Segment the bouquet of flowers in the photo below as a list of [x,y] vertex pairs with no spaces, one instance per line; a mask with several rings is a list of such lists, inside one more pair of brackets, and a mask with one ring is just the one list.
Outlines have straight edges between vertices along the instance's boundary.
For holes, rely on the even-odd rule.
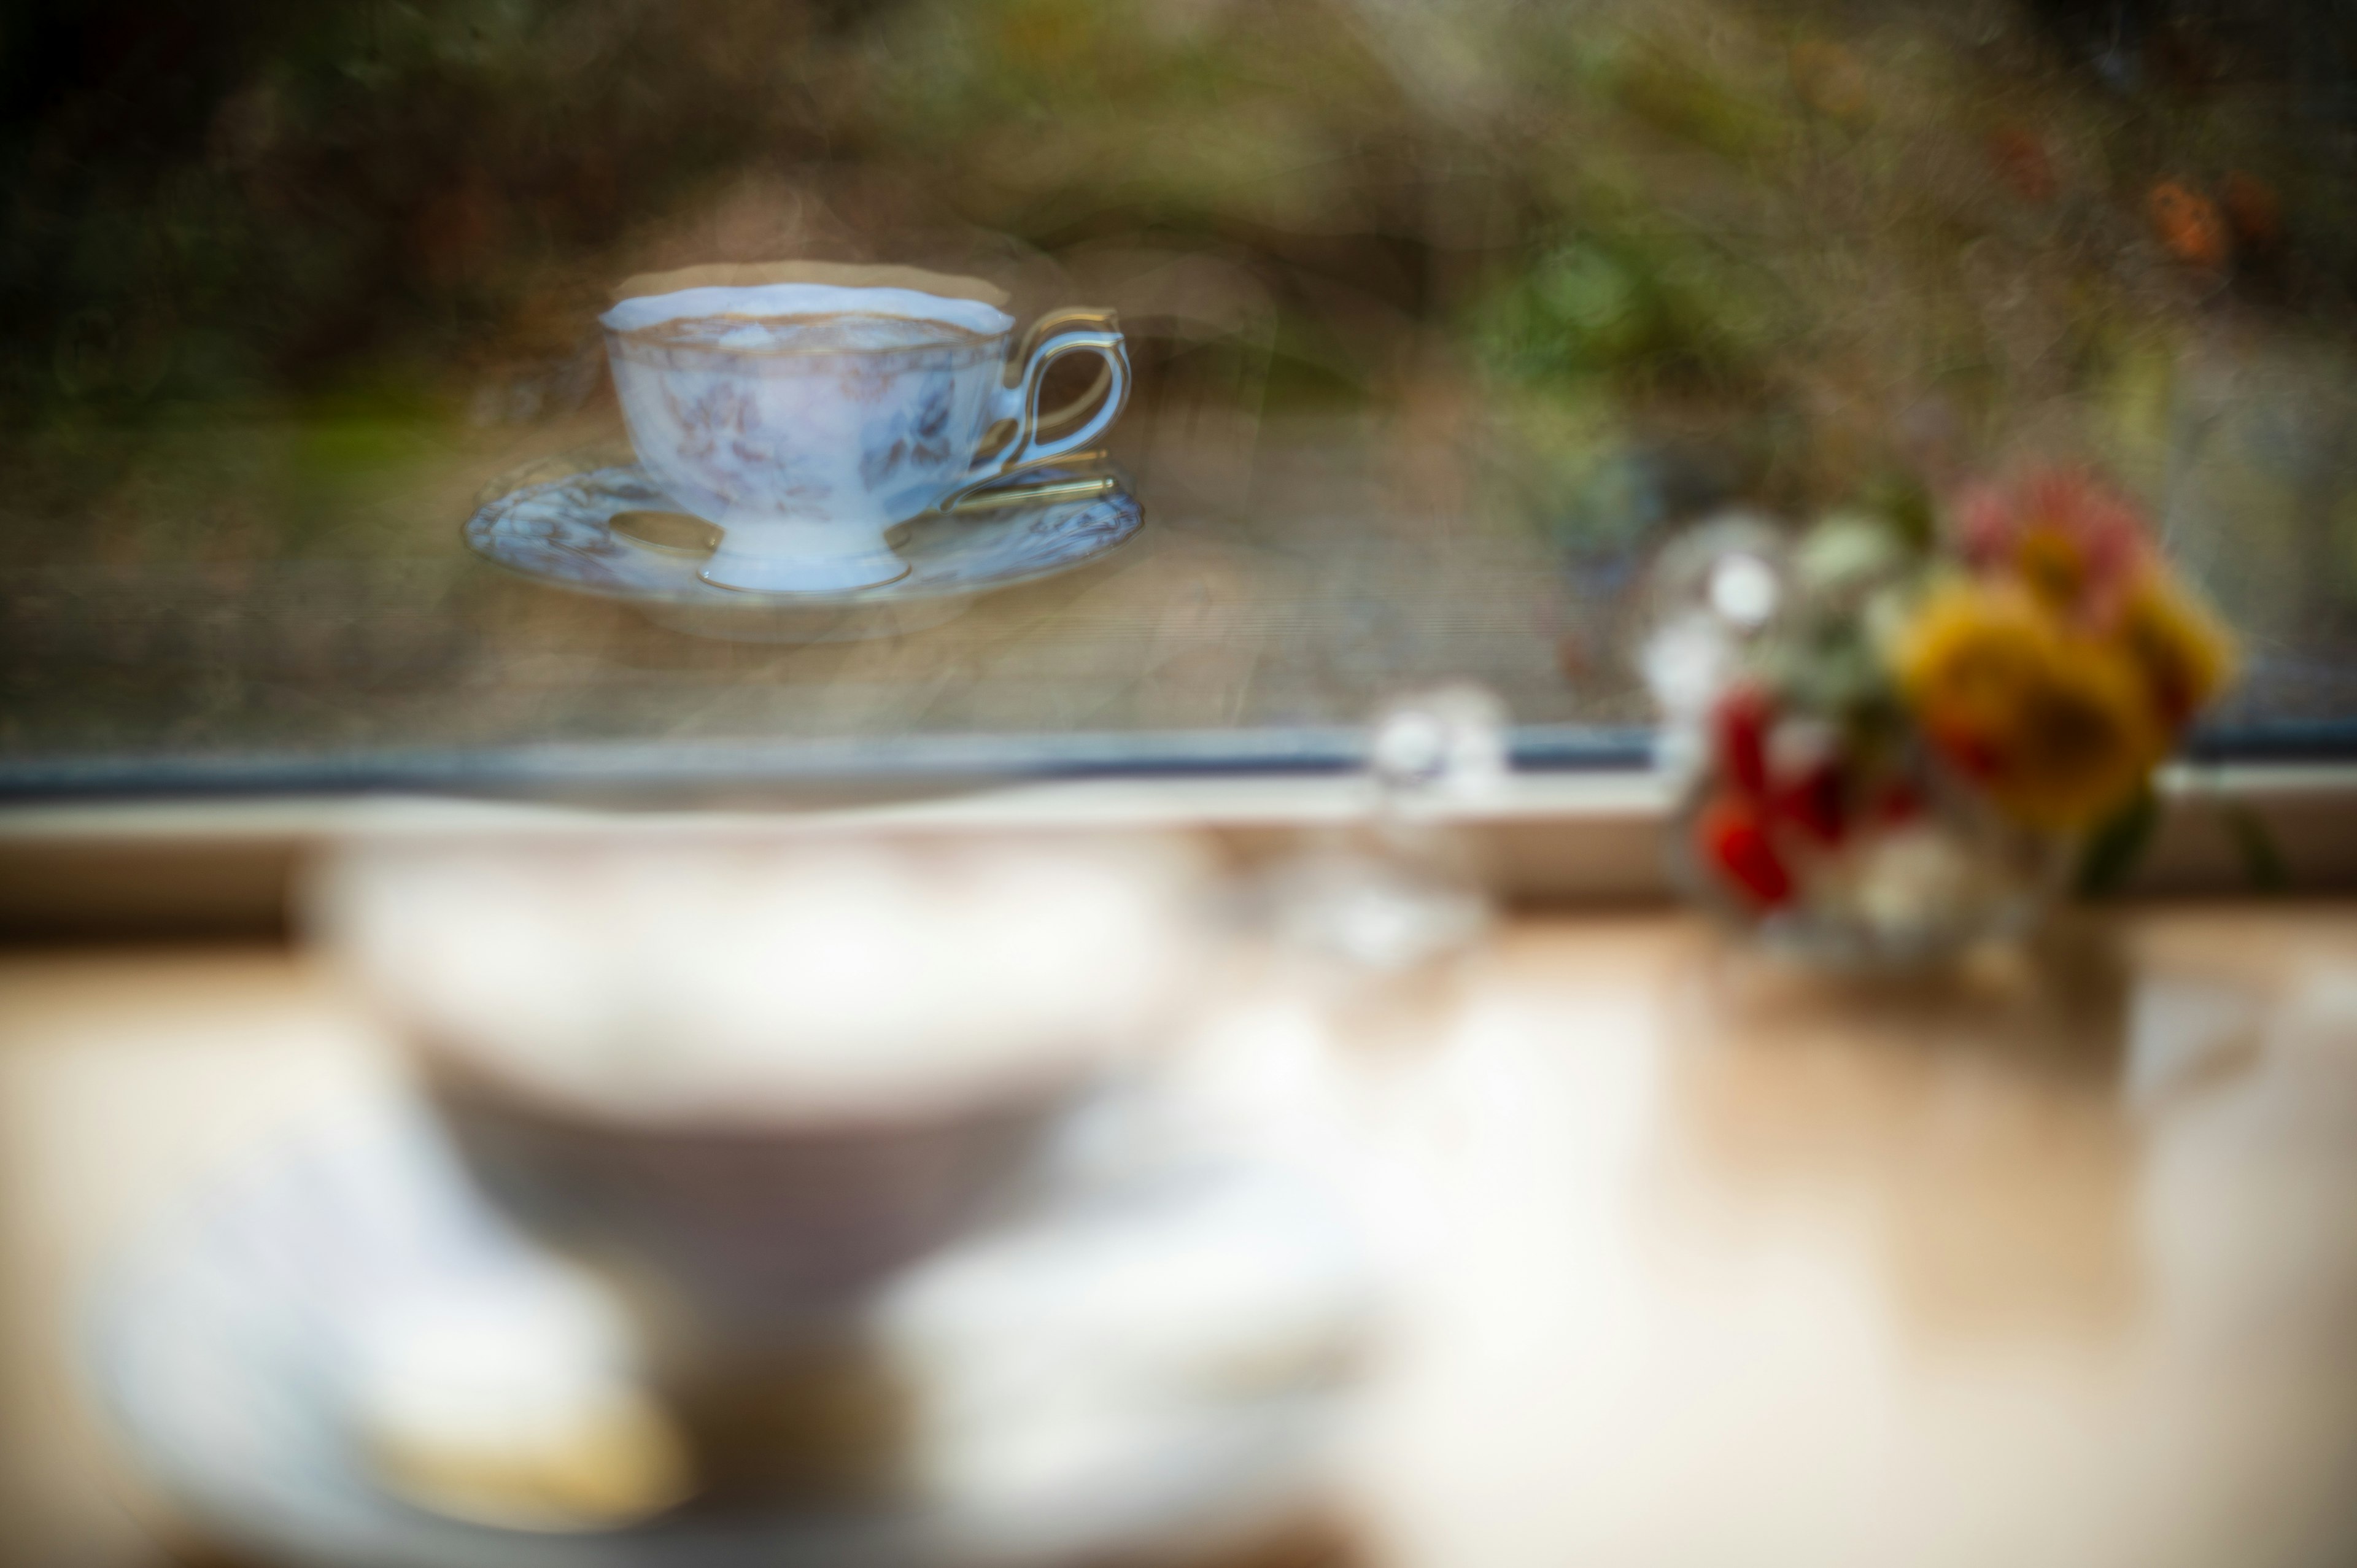
[[2046,469],[1964,495],[1942,520],[1919,495],[1827,515],[1795,539],[1758,519],[1725,519],[1695,532],[1664,554],[1656,574],[1654,629],[1641,655],[1646,675],[1665,711],[1668,758],[1689,775],[1674,855],[1693,890],[1770,939],[1837,959],[1922,961],[2027,923],[2061,886],[2073,858],[2114,825],[2149,816],[2149,775],[2229,677],[2233,655],[2228,633],[2173,571],[2133,507],[2085,473]]

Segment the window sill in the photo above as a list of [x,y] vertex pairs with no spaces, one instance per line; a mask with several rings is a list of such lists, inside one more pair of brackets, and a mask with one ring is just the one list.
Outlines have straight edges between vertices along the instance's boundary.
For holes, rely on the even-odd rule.
[[[641,831],[710,833],[755,827],[837,832],[856,827],[1118,829],[1190,826],[1209,832],[1242,861],[1267,856],[1301,833],[1361,820],[1371,803],[1366,781],[1351,773],[1232,772],[1203,776],[1063,779],[851,803],[817,797],[793,807],[632,811],[422,796],[276,796],[21,805],[0,811],[0,933],[20,940],[283,933],[289,876],[306,854],[339,837],[491,830],[528,832],[626,824]],[[2334,762],[2177,765],[2160,781],[2168,811],[2130,890],[2171,895],[2255,890],[2241,822],[2259,823],[2287,872],[2282,890],[2313,894],[2357,887],[2357,766]],[[1504,897],[1523,904],[1631,903],[1667,897],[1656,832],[1672,801],[1668,780],[1648,770],[1521,770],[1489,801],[1452,815],[1485,857]]]

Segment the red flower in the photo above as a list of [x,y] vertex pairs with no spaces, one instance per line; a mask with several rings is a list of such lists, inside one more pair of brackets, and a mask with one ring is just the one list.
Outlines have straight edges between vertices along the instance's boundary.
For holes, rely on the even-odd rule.
[[1774,804],[1778,817],[1792,823],[1822,845],[1835,846],[1845,837],[1848,825],[1847,784],[1837,763],[1830,758],[1815,764],[1797,779],[1781,786],[1774,794]]
[[2054,612],[2090,629],[2107,630],[2151,554],[2145,527],[2134,507],[2086,473],[2065,470],[2042,470],[2018,478],[2007,486],[1972,491],[1959,502],[1961,545],[1966,560],[1979,573],[2018,580]]
[[1706,862],[1754,902],[1768,908],[1783,904],[1793,895],[1793,881],[1771,843],[1762,814],[1753,803],[1731,797],[1722,797],[1705,812],[1697,827],[1698,845]]
[[1714,742],[1724,776],[1745,798],[1763,800],[1768,790],[1767,734],[1773,715],[1771,703],[1766,693],[1756,687],[1745,685],[1731,689],[1720,701],[1714,714]]

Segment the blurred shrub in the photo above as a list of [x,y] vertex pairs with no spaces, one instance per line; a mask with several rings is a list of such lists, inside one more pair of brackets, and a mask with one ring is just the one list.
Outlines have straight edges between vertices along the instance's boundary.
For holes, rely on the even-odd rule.
[[[1486,0],[1319,0],[1281,6],[1222,0],[21,0],[0,23],[0,419],[21,432],[301,403],[297,468],[363,472],[433,422],[524,420],[577,408],[602,384],[589,321],[614,279],[650,265],[882,249],[919,231],[1050,258],[1114,245],[1216,252],[1265,285],[1278,317],[1265,394],[1272,408],[1395,407],[1420,384],[1476,388],[1532,467],[1587,477],[1534,482],[1534,494],[1611,496],[1647,465],[1732,475],[1661,496],[1769,486],[1830,494],[1921,444],[1927,415],[1966,446],[2058,398],[2151,406],[2172,338],[2221,306],[2298,312],[2303,330],[2341,330],[2357,228],[2345,204],[2357,32],[2322,0],[2136,0],[2100,41],[2074,0],[1853,5],[1839,0],[1596,0],[1553,7]],[[2208,223],[2197,255],[2151,226],[2152,190]],[[1537,503],[1552,519],[1644,515],[1610,499]]]

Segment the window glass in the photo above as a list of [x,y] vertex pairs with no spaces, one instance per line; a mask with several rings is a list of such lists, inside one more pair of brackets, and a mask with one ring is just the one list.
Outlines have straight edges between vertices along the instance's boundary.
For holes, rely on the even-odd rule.
[[[2357,273],[2357,22],[2325,0],[1942,0],[1937,4],[1454,0],[578,0],[22,5],[0,31],[1,278],[0,784],[19,792],[970,768],[1264,766],[1332,761],[1377,701],[1416,682],[1470,677],[1505,700],[1531,759],[1639,761],[1647,710],[1629,662],[1633,584],[1669,532],[1730,506],[1797,518],[1900,473],[1937,484],[2030,457],[2097,462],[2136,496],[2247,643],[2245,679],[2202,743],[2228,754],[2333,750],[2357,707],[2357,409],[2348,287]],[[993,591],[785,608],[718,591],[703,608],[572,591],[483,560],[461,532],[486,499],[630,460],[597,317],[633,274],[787,259],[909,263],[996,285],[1019,321],[1076,305],[1117,311],[1133,382],[1108,451],[1145,512],[1135,536],[974,582]],[[927,519],[945,552],[1008,524],[989,508]],[[694,578],[694,557],[609,539],[626,559]],[[1088,390],[1078,353],[1049,375],[1048,405]]]

